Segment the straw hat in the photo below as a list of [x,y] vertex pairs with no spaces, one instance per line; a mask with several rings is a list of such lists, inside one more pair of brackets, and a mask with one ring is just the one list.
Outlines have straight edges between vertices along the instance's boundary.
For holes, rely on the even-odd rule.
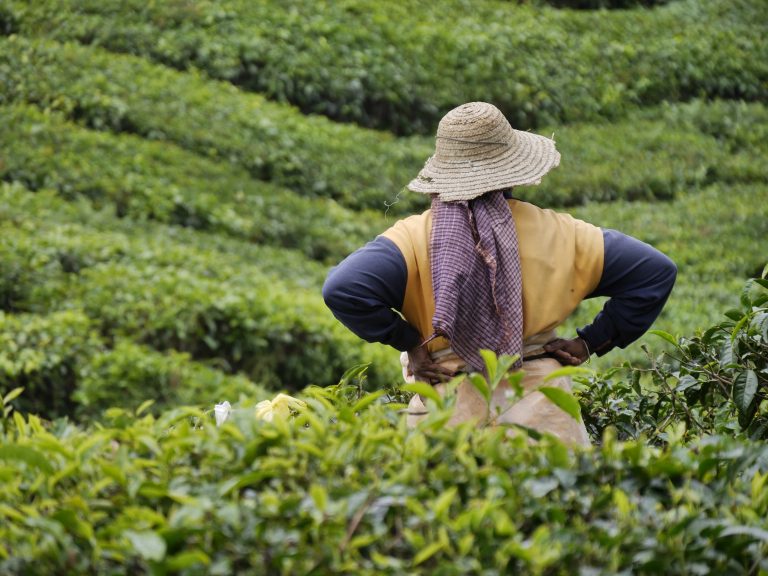
[[447,113],[439,123],[436,136],[436,149],[416,178],[407,185],[414,192],[437,194],[442,201],[469,200],[489,191],[530,184],[538,184],[543,176],[559,164],[560,158],[553,140],[532,133],[514,130],[498,108],[485,102],[472,102],[460,106]]

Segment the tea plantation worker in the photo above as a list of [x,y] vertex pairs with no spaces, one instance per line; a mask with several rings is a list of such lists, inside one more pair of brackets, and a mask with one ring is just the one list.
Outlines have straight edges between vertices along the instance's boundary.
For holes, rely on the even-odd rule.
[[[389,345],[401,351],[406,376],[435,384],[443,394],[441,383],[458,373],[483,370],[480,348],[523,358],[516,366],[524,368],[523,398],[511,404],[505,382],[497,388],[490,406],[467,381],[458,386],[453,423],[473,418],[494,423],[513,423],[558,435],[569,442],[588,444],[586,428],[535,391],[545,376],[562,365],[580,365],[593,354],[602,356],[615,347],[623,348],[641,336],[660,314],[676,278],[676,265],[662,253],[637,239],[513,198],[513,187],[536,184],[559,163],[560,156],[552,139],[513,129],[500,111],[489,103],[473,102],[452,109],[438,124],[434,154],[407,188],[431,196],[431,210],[401,220],[331,270],[323,287],[324,300],[338,320],[363,339]],[[554,331],[584,299],[598,296],[609,296],[601,312],[571,338],[558,338]],[[417,395],[409,407],[411,425],[427,412]],[[570,390],[569,378],[555,378],[546,384]]]

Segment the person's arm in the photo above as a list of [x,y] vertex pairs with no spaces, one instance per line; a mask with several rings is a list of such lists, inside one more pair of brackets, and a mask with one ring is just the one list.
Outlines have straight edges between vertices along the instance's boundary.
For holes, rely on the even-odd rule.
[[555,356],[562,362],[576,365],[583,362],[593,353],[602,356],[616,347],[624,348],[636,340],[649,329],[662,310],[675,282],[677,271],[676,265],[665,255],[648,244],[614,230],[604,229],[604,267],[601,279],[595,291],[587,297],[608,296],[608,300],[591,324],[577,330],[578,338],[568,340],[558,339],[544,348]]
[[394,311],[402,308],[407,282],[407,267],[403,255],[394,243],[382,235],[350,255],[330,271],[323,287],[323,298],[335,317],[354,333],[368,342],[381,342],[402,351],[413,349],[421,343],[421,337],[417,330]]
[[608,300],[593,322],[577,331],[592,352],[601,356],[615,347],[624,348],[644,334],[658,317],[670,294],[676,279],[677,267],[668,257],[648,244],[614,230],[607,229],[603,231],[605,244],[604,270],[599,285],[589,297],[608,296]]
[[447,380],[454,375],[451,371],[433,362],[419,332],[393,310],[401,310],[406,290],[408,273],[406,263],[401,252],[391,240],[381,236],[352,254],[330,271],[323,288],[324,300],[336,318],[355,334],[367,341],[387,344],[401,351],[407,351],[409,358],[408,373],[425,382],[435,382]]

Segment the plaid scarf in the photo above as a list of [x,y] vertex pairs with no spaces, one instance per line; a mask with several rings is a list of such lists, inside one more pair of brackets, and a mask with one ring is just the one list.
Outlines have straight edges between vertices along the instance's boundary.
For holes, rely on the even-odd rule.
[[450,341],[453,351],[475,371],[485,370],[479,349],[489,349],[499,354],[522,355],[523,316],[522,311],[522,282],[516,230],[510,209],[501,191],[494,191],[469,201],[442,202],[435,196],[432,201],[433,223],[430,241],[431,271],[436,308],[432,323],[436,336],[444,336]]

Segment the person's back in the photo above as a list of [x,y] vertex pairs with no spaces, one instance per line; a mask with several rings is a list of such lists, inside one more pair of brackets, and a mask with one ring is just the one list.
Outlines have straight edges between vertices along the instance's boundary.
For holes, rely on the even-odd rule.
[[[335,316],[360,337],[373,342],[383,342],[401,351],[405,376],[439,384],[457,373],[483,370],[480,349],[517,356],[526,374],[526,397],[507,407],[503,389],[490,405],[480,403],[468,385],[459,387],[454,422],[470,418],[486,418],[502,411],[505,421],[552,432],[578,444],[587,442],[586,431],[535,390],[560,363],[578,365],[595,353],[602,356],[616,346],[625,347],[644,333],[658,316],[673,286],[677,269],[668,258],[650,246],[631,237],[511,198],[513,187],[538,183],[561,159],[550,139],[512,129],[501,113],[489,103],[471,103],[452,110],[441,121],[436,138],[436,152],[408,188],[432,196],[432,210],[402,220],[330,271],[322,293]],[[561,339],[554,332],[583,299],[596,296],[611,297],[592,323],[577,330],[577,337]],[[569,379],[559,379],[554,384],[570,390]]]
[[[599,284],[603,268],[603,237],[601,229],[569,215],[539,208],[529,203],[514,199],[508,200],[517,231],[522,279],[523,337],[527,338],[552,330],[563,322],[573,311]],[[435,309],[429,254],[429,241],[432,229],[432,212],[428,210],[421,214],[403,219],[381,234],[396,245],[404,257],[408,271],[408,279],[401,311],[407,321],[418,330],[424,340],[432,334],[432,319]],[[447,346],[445,339],[437,339],[429,343],[429,351],[434,352]]]

